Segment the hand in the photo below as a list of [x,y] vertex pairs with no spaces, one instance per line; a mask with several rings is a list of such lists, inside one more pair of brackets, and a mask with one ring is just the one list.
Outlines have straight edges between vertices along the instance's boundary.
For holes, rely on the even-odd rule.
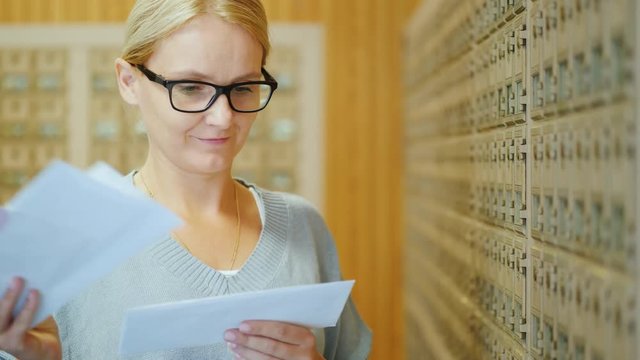
[[225,339],[228,343],[229,348],[235,355],[235,359],[254,360],[272,359],[295,360],[319,360],[324,358],[317,352],[315,337],[308,328],[281,322],[271,321],[245,321],[236,329],[230,329],[225,332]]
[[0,348],[22,360],[39,359],[61,359],[61,349],[54,320],[50,318],[37,327],[31,330],[31,325],[39,304],[39,295],[37,290],[29,290],[27,300],[23,308],[14,319],[12,313],[24,288],[24,280],[20,278],[14,278],[0,301]]

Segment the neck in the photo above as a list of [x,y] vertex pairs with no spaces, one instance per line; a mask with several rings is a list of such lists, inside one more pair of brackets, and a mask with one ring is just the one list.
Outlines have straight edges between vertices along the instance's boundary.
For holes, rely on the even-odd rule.
[[170,163],[155,160],[149,157],[137,174],[136,185],[144,191],[150,192],[154,199],[172,210],[185,219],[191,219],[195,220],[223,213],[235,216],[234,183],[229,170],[210,174],[188,172]]

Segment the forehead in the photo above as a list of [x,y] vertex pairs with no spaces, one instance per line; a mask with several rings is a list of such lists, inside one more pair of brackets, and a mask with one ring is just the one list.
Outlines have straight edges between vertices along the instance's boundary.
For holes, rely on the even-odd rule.
[[158,43],[154,52],[147,62],[148,66],[168,77],[173,73],[185,73],[191,71],[207,75],[210,80],[223,83],[231,79],[251,73],[260,72],[262,61],[263,51],[258,41],[247,31],[237,24],[231,24],[212,14],[198,16]]

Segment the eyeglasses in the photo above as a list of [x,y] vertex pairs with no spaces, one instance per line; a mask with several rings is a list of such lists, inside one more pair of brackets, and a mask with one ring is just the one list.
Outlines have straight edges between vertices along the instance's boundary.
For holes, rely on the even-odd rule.
[[262,67],[261,72],[266,80],[262,81],[246,81],[223,86],[201,81],[189,80],[167,80],[162,76],[155,73],[140,64],[135,65],[150,81],[163,85],[168,91],[171,104],[174,109],[180,112],[191,113],[203,112],[210,108],[220,95],[226,95],[229,105],[234,111],[242,113],[251,113],[261,111],[266,107],[278,85],[275,79]]

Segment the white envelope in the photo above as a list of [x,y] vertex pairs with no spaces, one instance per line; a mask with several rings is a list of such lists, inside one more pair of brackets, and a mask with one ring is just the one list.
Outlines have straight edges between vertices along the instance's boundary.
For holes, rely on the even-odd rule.
[[[12,199],[2,212],[4,220],[0,222],[0,293],[4,291],[13,276],[20,276],[26,279],[27,287],[38,289],[42,294],[40,307],[32,324],[39,323],[93,283],[109,273],[126,260],[164,236],[181,224],[181,220],[168,210],[146,197],[126,182],[125,178],[105,164],[98,164],[86,173],[60,161],[54,161]],[[27,296],[25,290],[15,310],[21,309]]]
[[344,307],[355,280],[288,287],[170,303],[140,307],[128,310],[125,315],[120,346],[120,354],[127,355],[155,351],[208,345],[224,341],[223,336],[226,329],[237,328],[244,320],[273,320],[296,324],[312,328],[319,328],[335,326]]

